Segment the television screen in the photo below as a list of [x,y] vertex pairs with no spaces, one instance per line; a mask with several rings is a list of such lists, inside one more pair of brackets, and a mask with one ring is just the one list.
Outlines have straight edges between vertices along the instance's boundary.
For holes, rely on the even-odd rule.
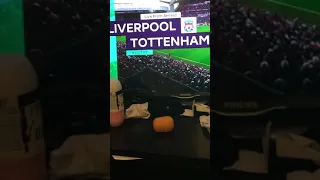
[[221,96],[214,96],[216,108],[228,112],[241,111],[245,110],[250,111],[256,111],[264,109],[295,107],[319,107],[320,83],[320,30],[318,25],[320,17],[320,7],[318,2],[310,0],[303,1],[293,0],[216,0],[212,3],[211,12],[211,20],[213,24],[214,35],[213,36],[213,48],[215,52],[220,52],[212,54],[212,62],[217,69],[212,73],[216,73],[213,85],[214,94],[224,94],[222,100]]
[[115,0],[111,1],[110,28],[110,49],[111,53],[110,66],[111,77],[117,77],[125,82],[125,88],[143,88],[157,96],[174,94],[198,92],[209,92],[210,86],[210,1],[179,1],[173,0],[169,1],[157,0],[143,1],[143,2],[131,0]]

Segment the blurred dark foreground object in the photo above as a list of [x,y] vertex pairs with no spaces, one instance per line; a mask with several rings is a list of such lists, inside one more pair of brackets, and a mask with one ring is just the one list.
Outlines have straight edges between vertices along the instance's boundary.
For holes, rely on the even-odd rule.
[[234,140],[219,120],[213,119],[211,119],[210,127],[211,127],[210,133],[211,137],[210,158],[212,169],[217,170],[221,170],[225,167],[231,166],[233,164],[238,160],[238,149],[235,144],[236,144]]
[[126,179],[130,178],[131,179],[148,180],[152,179],[153,180],[165,180],[188,179],[211,179],[211,174],[209,166],[206,168],[195,168],[196,164],[189,164],[189,168],[187,162],[184,167],[171,164],[166,164],[154,161],[154,162],[142,159],[142,160],[123,161],[115,160],[111,160],[111,175],[112,179]]

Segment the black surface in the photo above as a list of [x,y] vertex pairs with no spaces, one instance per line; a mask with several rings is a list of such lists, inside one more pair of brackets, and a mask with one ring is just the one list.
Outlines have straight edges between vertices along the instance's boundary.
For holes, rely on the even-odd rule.
[[[114,154],[129,156],[142,156],[147,160],[168,162],[173,163],[173,159],[181,161],[180,162],[196,160],[204,160],[204,164],[209,166],[210,152],[210,138],[208,132],[200,126],[198,118],[189,118],[179,116],[183,113],[184,109],[179,102],[172,101],[169,96],[173,94],[188,93],[195,91],[161,74],[146,68],[145,70],[133,76],[121,80],[124,88],[124,95],[125,107],[128,108],[131,104],[149,102],[148,110],[152,114],[149,119],[127,119],[122,126],[115,128],[111,128],[111,147]],[[156,133],[153,129],[153,119],[162,116],[169,116],[173,117],[175,125],[173,132],[167,133]]]
[[[211,78],[213,82],[211,86],[211,94],[215,95],[211,99],[212,108],[216,110],[221,111],[227,113],[236,113],[255,112],[278,106],[284,106],[284,96],[280,93],[269,88],[259,83],[236,72],[224,67],[219,64],[212,62],[211,66],[216,71],[212,71]],[[235,107],[225,107],[225,102],[245,102],[256,103],[256,106],[243,107],[239,108]]]
[[158,72],[148,68],[147,68],[132,76],[126,77],[122,79],[121,77],[121,80],[123,87],[124,90],[131,89],[142,89],[146,91],[153,96],[162,97],[167,97],[170,95],[177,95],[187,93],[193,93],[198,92],[185,85],[173,80],[166,76]]
[[163,164],[142,160],[138,160],[134,161],[111,161],[111,175],[112,179],[136,179],[140,180],[144,179],[148,180],[152,179],[153,180],[172,180],[184,179],[196,180],[194,179],[207,180],[211,179],[211,173],[210,169],[189,167],[185,167],[175,166],[171,164]]
[[173,156],[183,157],[187,158],[209,160],[210,158],[210,140],[206,136],[197,120],[190,118],[180,117],[182,118],[175,118],[175,128],[173,132],[167,133],[157,133],[153,130],[152,123],[152,119],[132,119],[126,120],[124,124],[117,128],[111,128],[111,145],[112,149],[115,154],[121,154],[129,156],[150,156],[154,155]]

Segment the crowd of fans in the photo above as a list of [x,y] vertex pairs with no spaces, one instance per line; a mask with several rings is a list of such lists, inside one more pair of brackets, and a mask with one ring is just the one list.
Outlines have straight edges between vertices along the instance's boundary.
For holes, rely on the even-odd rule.
[[202,26],[203,25],[210,25],[210,1],[205,1],[201,2],[198,2],[200,3],[181,5],[178,10],[179,11],[180,11],[182,15],[182,17],[197,17],[197,21],[198,25]]
[[43,52],[63,45],[64,43],[69,42],[80,36],[84,36],[84,34],[92,32],[96,28],[107,18],[107,6],[100,3],[95,3],[88,1],[75,0],[67,1],[63,0],[43,1],[40,0],[36,1],[24,1],[24,19],[26,44],[28,50],[37,49],[41,49]]
[[216,52],[213,56],[214,60],[232,69],[242,73],[246,76],[280,91],[289,93],[306,92],[308,93],[320,91],[320,31],[319,26],[301,22],[298,18],[288,18],[281,15],[264,10],[254,8],[224,0],[226,1],[218,1],[212,7],[211,16],[215,31],[213,45]]
[[[88,74],[93,74],[92,71],[99,72],[93,69],[95,64],[104,61],[100,56],[104,55],[106,60],[107,56],[99,48],[104,46],[107,42],[102,43],[96,39],[101,39],[103,31],[107,32],[105,20],[108,16],[108,8],[107,3],[84,0],[72,0],[68,1],[62,0],[51,0],[47,1],[35,0],[25,0],[23,6],[24,29],[25,43],[25,51],[26,55],[33,65],[38,73],[40,78],[44,78],[42,82],[50,85],[51,80],[57,78],[59,74],[61,80],[66,79],[69,75],[72,81],[77,78],[70,76],[85,76]],[[86,70],[76,70],[82,68],[81,64],[91,64],[86,66]],[[104,27],[106,30],[102,30]]]
[[182,84],[201,92],[210,92],[210,69],[205,69],[201,67],[186,63],[182,61],[171,59],[169,56],[157,54],[150,56],[126,56],[126,43],[118,41],[117,43],[119,72],[119,76],[126,77],[134,75],[142,71],[147,68],[149,68],[162,74]]

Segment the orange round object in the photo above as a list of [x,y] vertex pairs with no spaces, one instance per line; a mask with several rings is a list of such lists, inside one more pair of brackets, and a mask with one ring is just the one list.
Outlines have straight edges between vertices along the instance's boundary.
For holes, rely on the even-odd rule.
[[154,119],[153,122],[153,127],[156,132],[171,132],[174,128],[174,121],[172,117],[168,116],[163,116],[165,117],[159,117]]

